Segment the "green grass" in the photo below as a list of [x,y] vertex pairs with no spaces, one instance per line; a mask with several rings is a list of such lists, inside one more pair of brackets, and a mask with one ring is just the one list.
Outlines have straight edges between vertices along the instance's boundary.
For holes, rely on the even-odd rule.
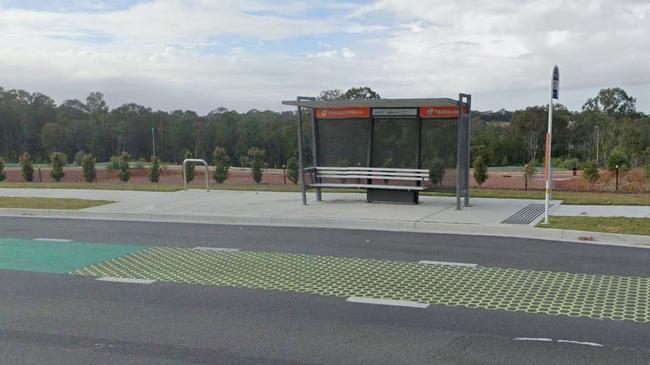
[[576,230],[613,233],[624,234],[650,235],[650,218],[637,218],[615,217],[593,217],[571,216],[551,216],[548,224],[539,224],[538,227],[547,228],[552,228]]
[[[553,193],[553,199],[562,200],[563,204],[570,205],[629,205],[650,206],[650,193],[619,193],[597,192],[569,192],[557,191]],[[497,198],[520,199],[544,199],[544,191],[502,190],[479,190],[475,189],[470,191],[470,196],[480,198]],[[427,192],[423,195],[442,196],[456,196],[453,192]]]
[[87,200],[68,198],[48,198],[26,197],[2,197],[0,200],[0,208],[13,208],[36,209],[51,209],[76,210],[99,206],[111,203],[111,201],[99,200]]
[[169,192],[178,191],[183,188],[181,184],[121,184],[99,183],[47,183],[33,182],[29,183],[25,182],[0,182],[0,188],[11,188],[22,189],[26,188],[43,189],[86,189],[109,190],[147,191],[152,191]]

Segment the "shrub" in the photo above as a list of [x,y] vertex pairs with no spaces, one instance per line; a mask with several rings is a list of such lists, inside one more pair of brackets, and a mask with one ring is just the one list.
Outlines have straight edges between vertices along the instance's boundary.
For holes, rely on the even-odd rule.
[[484,157],[480,155],[475,158],[473,165],[473,174],[474,178],[479,186],[480,187],[488,178],[487,164],[485,162]]
[[119,171],[118,175],[120,180],[125,183],[130,179],[130,168],[129,164],[130,160],[130,156],[127,151],[123,151],[120,157],[119,164]]
[[590,183],[594,183],[598,181],[600,177],[597,164],[595,161],[592,160],[586,161],[583,166],[583,176],[586,181]]
[[[646,179],[649,180],[650,180],[650,162],[646,164],[644,168],[644,174]],[[2,180],[2,175],[1,177],[2,172],[0,167],[0,181]]]
[[158,183],[159,182],[160,174],[160,162],[158,157],[153,157],[152,155],[151,162],[152,166],[148,176],[150,181],[154,183]]
[[561,167],[568,170],[579,169],[581,168],[581,165],[579,160],[575,158],[571,158],[573,159],[568,159],[564,161],[561,163]]
[[260,183],[262,181],[264,164],[265,150],[255,147],[253,147],[248,150],[247,155],[241,159],[247,165],[251,168],[251,174],[253,179],[256,183]]
[[53,152],[50,156],[51,168],[50,175],[55,182],[60,182],[65,175],[64,170],[65,164],[66,166],[65,158],[63,154],[59,152]]
[[[185,171],[184,171],[187,183],[192,182],[195,176],[195,163],[191,162],[188,162],[185,166]],[[191,151],[187,150],[184,154],[184,159],[194,159],[193,155]]]
[[120,156],[112,156],[109,160],[107,165],[107,169],[114,170],[119,170],[120,162]]
[[525,165],[524,168],[525,188],[527,191],[528,187],[528,183],[537,172],[534,162],[535,161],[531,161]]
[[296,185],[298,183],[300,178],[299,173],[299,160],[294,157],[292,157],[288,160],[287,165],[287,178]]
[[96,174],[95,159],[92,154],[87,154],[82,158],[81,163],[83,176],[85,181],[90,183],[96,180]]
[[445,165],[443,160],[437,159],[429,160],[424,165],[428,167],[429,173],[429,179],[430,183],[434,185],[438,185],[442,183],[444,177],[445,171]]
[[4,160],[1,156],[0,159],[0,182],[6,179],[6,174],[4,170],[5,166]]
[[[393,161],[393,159],[389,157],[382,162],[381,167],[384,168],[392,168],[394,164]],[[384,179],[382,180],[386,183],[384,184],[388,184],[389,180],[390,179]]]
[[228,174],[230,165],[230,158],[224,148],[217,146],[213,152],[213,164],[215,168],[213,175],[214,178],[217,183],[222,183],[228,178]]
[[141,158],[136,161],[134,168],[139,169],[143,169],[145,167],[146,161],[144,158]]
[[77,166],[81,166],[83,161],[83,159],[86,155],[86,153],[85,152],[80,150],[80,151],[77,152],[74,157],[74,164]]
[[617,164],[619,167],[619,171],[625,171],[629,169],[629,162],[628,158],[624,152],[619,148],[615,148],[611,153],[606,162],[607,169],[611,171],[615,171]]
[[20,156],[19,161],[21,168],[21,175],[24,180],[28,182],[33,181],[33,177],[34,171],[32,158],[29,153],[25,152]]

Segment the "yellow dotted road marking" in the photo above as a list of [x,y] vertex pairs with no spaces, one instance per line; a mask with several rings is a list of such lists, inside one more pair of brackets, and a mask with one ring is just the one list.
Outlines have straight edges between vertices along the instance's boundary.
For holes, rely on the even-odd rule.
[[650,322],[650,278],[579,274],[499,268],[431,265],[408,262],[250,251],[209,251],[180,248],[152,248],[77,270],[71,274],[99,277],[115,277],[156,280],[166,282],[252,288],[309,293],[327,296],[372,298],[487,309],[616,320],[628,320],[646,323]]

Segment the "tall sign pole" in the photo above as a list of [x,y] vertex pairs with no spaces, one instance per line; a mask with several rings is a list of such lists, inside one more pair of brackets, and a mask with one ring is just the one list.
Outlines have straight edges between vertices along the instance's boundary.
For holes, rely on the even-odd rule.
[[155,140],[155,136],[154,127],[151,128],[152,134],[152,153],[154,159],[156,156]]
[[551,194],[552,182],[551,148],[552,142],[552,131],[553,109],[553,99],[559,99],[559,69],[557,65],[555,65],[552,70],[551,75],[550,93],[548,115],[548,128],[546,137],[545,164],[545,211],[544,224],[549,224],[549,207]]

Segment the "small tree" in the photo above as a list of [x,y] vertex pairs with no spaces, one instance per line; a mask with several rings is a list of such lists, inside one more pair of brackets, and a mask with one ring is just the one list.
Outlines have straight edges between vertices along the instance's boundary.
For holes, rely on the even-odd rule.
[[92,154],[86,154],[81,160],[82,171],[83,175],[85,181],[89,183],[93,182],[96,178],[96,174],[95,159]]
[[442,184],[445,172],[445,165],[443,161],[437,158],[432,160],[428,160],[425,164],[428,168],[429,172],[429,180],[432,185],[438,185]]
[[4,170],[5,166],[4,160],[1,156],[0,159],[0,182],[5,180],[6,176],[6,174]]
[[260,183],[262,181],[264,164],[265,150],[255,147],[253,147],[248,150],[246,157],[242,159],[251,169],[251,174],[253,178],[256,183]]
[[[383,162],[381,167],[384,168],[392,168],[393,166],[393,159],[389,157],[390,158],[385,159]],[[383,179],[385,184],[388,184],[389,180],[390,179]]]
[[158,157],[152,157],[151,160],[151,164],[152,164],[150,172],[148,176],[150,181],[154,183],[158,183],[159,182],[160,174],[160,162]]
[[583,175],[584,179],[590,183],[594,183],[598,181],[600,177],[599,174],[598,167],[596,162],[592,160],[590,160],[583,164]]
[[298,159],[294,158],[296,157],[292,157],[288,160],[287,165],[287,178],[296,185],[299,181],[300,176],[299,175],[299,164]]
[[607,169],[611,171],[615,171],[617,165],[620,171],[627,171],[629,168],[629,160],[624,151],[619,148],[615,148],[611,153],[606,162]]
[[487,165],[484,160],[483,156],[480,155],[475,158],[473,165],[473,176],[480,188],[483,183],[487,180],[489,176],[488,174]]
[[83,159],[86,155],[85,151],[80,150],[80,151],[77,152],[74,157],[74,164],[77,166],[81,166],[82,164]]
[[528,188],[528,184],[529,182],[537,172],[536,168],[535,167],[534,161],[531,161],[525,165],[524,168],[525,188],[526,191]]
[[[192,182],[195,176],[195,163],[191,162],[188,162],[185,166],[185,175],[187,183]],[[187,150],[184,154],[184,159],[194,159],[193,155],[191,151]]]
[[215,169],[213,175],[214,178],[217,183],[222,183],[228,178],[228,174],[230,165],[230,158],[224,148],[217,146],[213,152],[213,162]]
[[130,166],[129,164],[130,160],[130,156],[127,151],[123,151],[120,157],[119,164],[119,171],[118,175],[120,180],[125,183],[130,179]]
[[50,175],[55,182],[60,182],[62,178],[63,178],[65,174],[64,172],[64,168],[66,164],[65,157],[62,153],[58,152],[53,152],[50,156],[51,168]]
[[120,156],[111,156],[109,160],[107,165],[107,169],[114,170],[119,170],[120,160]]
[[29,153],[25,152],[20,156],[19,161],[21,168],[21,175],[24,180],[28,182],[29,182],[33,181],[33,177],[34,171],[32,159],[31,155]]

